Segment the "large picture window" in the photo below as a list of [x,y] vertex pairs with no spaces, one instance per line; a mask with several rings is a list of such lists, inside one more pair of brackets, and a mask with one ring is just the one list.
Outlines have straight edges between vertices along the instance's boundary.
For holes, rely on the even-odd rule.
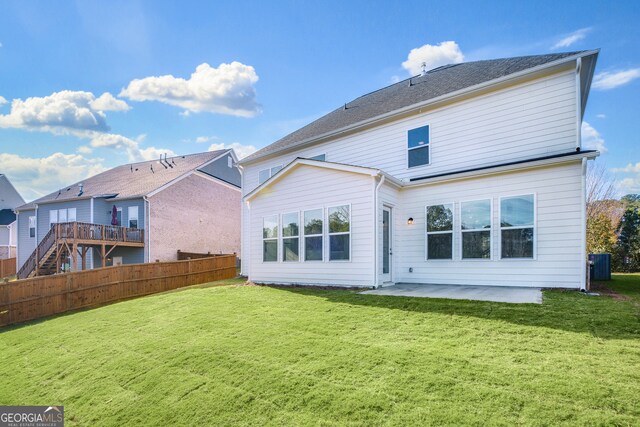
[[282,243],[283,253],[282,257],[284,262],[291,261],[299,261],[299,214],[295,212],[282,215]]
[[460,209],[462,252],[462,259],[491,259],[491,200],[480,200],[476,201],[462,202]]
[[304,211],[304,247],[305,261],[323,261],[323,209]]
[[273,262],[278,260],[278,215],[263,217],[263,262]]
[[426,165],[430,164],[430,149],[429,126],[424,126],[419,128],[413,129],[408,131],[408,168]]
[[534,195],[526,195],[501,198],[500,205],[501,247],[501,258],[534,258],[535,212],[535,206]]
[[440,205],[434,205],[426,207],[426,222],[427,260],[453,259],[453,204],[442,204]]
[[350,209],[349,205],[342,205],[344,206],[330,207],[328,211],[329,239],[329,260],[350,260]]

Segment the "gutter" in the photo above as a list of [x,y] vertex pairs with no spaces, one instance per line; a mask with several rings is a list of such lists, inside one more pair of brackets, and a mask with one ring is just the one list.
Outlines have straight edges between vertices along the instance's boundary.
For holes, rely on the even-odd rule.
[[145,210],[144,215],[145,213],[145,223],[147,243],[147,262],[151,262],[151,217],[150,201],[146,195],[143,198]]

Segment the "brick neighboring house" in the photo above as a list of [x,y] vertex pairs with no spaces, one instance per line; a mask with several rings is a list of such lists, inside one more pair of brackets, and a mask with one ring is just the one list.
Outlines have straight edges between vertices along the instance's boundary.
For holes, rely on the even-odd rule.
[[11,258],[16,256],[16,247],[17,237],[16,216],[14,210],[16,207],[25,203],[24,199],[20,195],[5,175],[0,173],[0,259],[4,259]]
[[241,180],[235,153],[230,149],[122,165],[66,187],[16,209],[18,229],[18,276],[22,278],[36,275],[51,274],[65,270],[81,270],[113,265],[176,260],[178,249],[187,252],[240,253]]

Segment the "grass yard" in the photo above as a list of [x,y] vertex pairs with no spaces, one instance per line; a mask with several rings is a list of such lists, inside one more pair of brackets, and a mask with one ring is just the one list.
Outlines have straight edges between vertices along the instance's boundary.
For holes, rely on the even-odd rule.
[[543,305],[514,305],[498,303],[359,295],[352,292],[243,286],[234,281],[194,287],[4,329],[0,333],[0,405],[65,405],[66,425],[421,425],[438,424],[461,425],[640,425],[640,275],[618,275],[606,286],[618,295],[595,297],[573,292],[545,291]]

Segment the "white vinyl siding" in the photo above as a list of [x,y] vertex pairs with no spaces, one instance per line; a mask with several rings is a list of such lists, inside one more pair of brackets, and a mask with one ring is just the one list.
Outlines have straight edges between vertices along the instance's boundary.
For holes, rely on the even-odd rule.
[[[287,165],[297,157],[308,158],[323,152],[331,153],[330,161],[340,163],[379,168],[399,179],[440,173],[573,151],[578,143],[576,97],[576,81],[574,72],[563,72],[443,107],[320,144],[305,147],[295,151],[246,165],[245,169],[243,194],[247,194],[259,185],[258,173],[277,164]],[[412,168],[407,166],[407,131],[418,128],[426,123],[430,126],[430,165]]]
[[[297,284],[302,283],[347,286],[371,286],[375,280],[371,262],[374,254],[374,210],[373,206],[374,180],[371,176],[307,166],[303,166],[291,171],[285,178],[273,184],[263,193],[259,194],[249,202],[243,218],[249,230],[248,245],[243,248],[243,255],[249,264],[248,271],[250,280],[259,283]],[[290,212],[300,212],[300,220],[301,258],[300,262],[262,262],[262,217]],[[329,208],[349,204],[351,218],[349,226],[351,255],[349,262],[329,261],[327,214]],[[304,261],[304,212],[322,209],[323,227],[323,261]]]

